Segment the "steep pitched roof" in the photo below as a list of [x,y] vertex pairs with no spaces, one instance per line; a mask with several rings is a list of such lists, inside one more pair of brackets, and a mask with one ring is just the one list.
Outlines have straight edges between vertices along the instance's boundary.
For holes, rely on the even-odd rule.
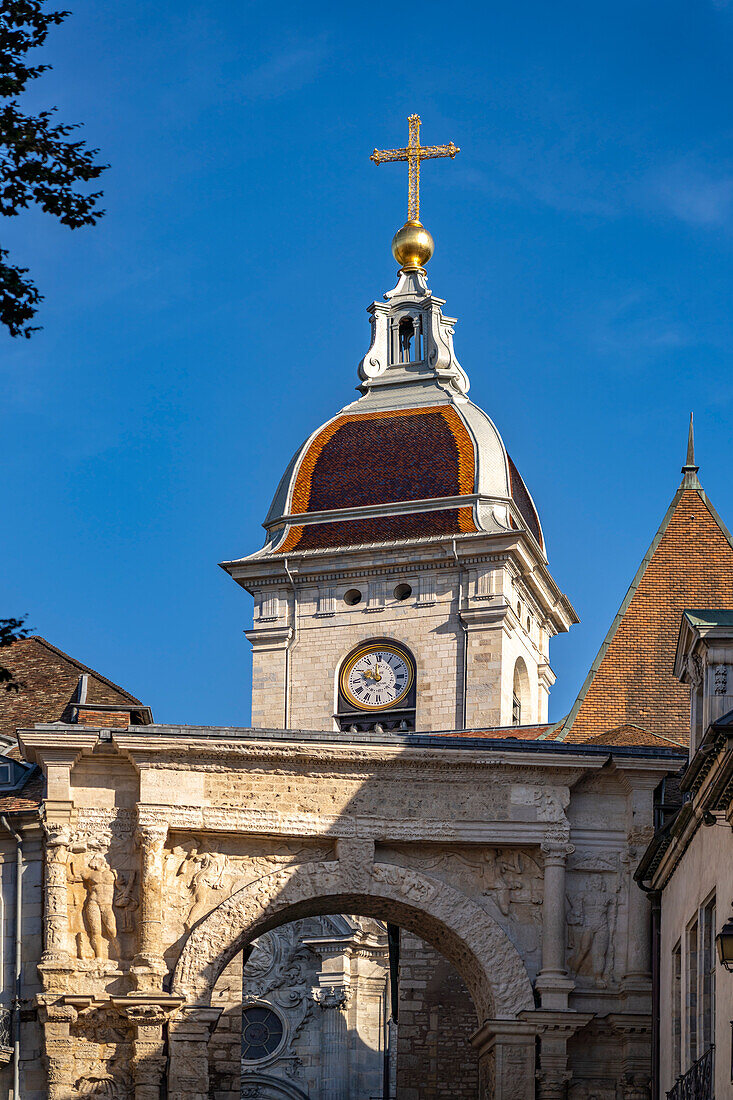
[[89,704],[110,705],[119,704],[123,707],[142,706],[138,699],[108,679],[57,648],[40,636],[32,636],[0,649],[0,664],[11,670],[22,687],[18,692],[0,691],[0,735],[14,739],[17,728],[30,727],[39,722],[50,722],[61,720],[73,699],[81,674],[88,674],[87,700]]
[[686,608],[733,608],[733,540],[698,483],[697,476],[686,473],[601,647],[566,723],[554,737],[573,742],[589,742],[618,727],[639,727],[653,738],[661,737],[683,746],[689,738],[689,689],[675,678],[673,670],[676,643],[681,615]]

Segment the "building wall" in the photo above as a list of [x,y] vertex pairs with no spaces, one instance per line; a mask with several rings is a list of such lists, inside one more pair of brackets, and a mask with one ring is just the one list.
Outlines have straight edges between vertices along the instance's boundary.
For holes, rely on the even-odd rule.
[[[665,889],[662,898],[660,978],[661,1002],[660,1066],[662,1095],[674,1085],[672,1058],[673,951],[678,941],[682,941],[682,1005],[681,1036],[683,1056],[683,1073],[688,1067],[684,1055],[687,1044],[687,1032],[685,1006],[688,993],[686,988],[685,933],[701,907],[715,892],[717,931],[729,916],[733,891],[733,841],[729,827],[715,826],[700,826]],[[733,1096],[731,1078],[731,1021],[733,1017],[733,977],[716,960],[715,981],[715,1097]]]
[[399,996],[399,1016],[397,1028],[397,1100],[476,1100],[478,1093],[478,1055],[469,1042],[478,1025],[474,1008],[465,985],[456,971],[434,948],[413,934],[402,931],[400,938]]

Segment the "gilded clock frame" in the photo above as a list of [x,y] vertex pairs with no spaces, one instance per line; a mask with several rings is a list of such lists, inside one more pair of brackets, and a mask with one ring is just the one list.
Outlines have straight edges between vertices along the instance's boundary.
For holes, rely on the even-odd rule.
[[[342,695],[346,701],[358,711],[362,713],[369,713],[393,709],[400,709],[400,704],[406,700],[413,685],[415,677],[415,662],[409,651],[398,643],[373,641],[362,644],[356,648],[342,665],[339,677],[339,687]],[[381,651],[394,653],[404,661],[408,670],[408,681],[400,695],[394,700],[386,704],[370,705],[358,700],[353,696],[348,687],[348,676],[355,663],[366,654]]]

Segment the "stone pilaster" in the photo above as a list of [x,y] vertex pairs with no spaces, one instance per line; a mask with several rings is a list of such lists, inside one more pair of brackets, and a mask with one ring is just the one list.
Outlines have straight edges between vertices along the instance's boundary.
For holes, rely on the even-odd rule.
[[628,897],[628,919],[626,941],[626,960],[624,978],[624,986],[631,982],[641,982],[647,989],[651,978],[651,905],[648,897],[639,887],[633,879],[633,873],[638,864],[646,847],[630,845],[628,855],[628,872],[629,876]]
[[133,1057],[132,1066],[134,1089],[134,1100],[159,1100],[162,1083],[166,1065],[165,1042],[163,1029],[169,1015],[162,1006],[152,1003],[125,1003],[124,1011],[133,1028]]
[[168,829],[167,824],[138,826],[137,841],[140,849],[141,865],[141,880],[138,953],[134,960],[133,971],[137,988],[151,991],[162,987],[162,978],[166,971],[162,950],[162,919],[163,851]]
[[627,909],[627,922],[625,939],[626,951],[623,967],[622,988],[627,1012],[645,1012],[649,1010],[651,990],[651,904],[648,897],[634,880],[633,875],[642,855],[653,836],[653,800],[655,777],[637,774],[630,778],[630,787],[627,804],[627,851],[621,860],[626,873]]
[[55,965],[68,965],[70,960],[69,949],[69,926],[67,865],[69,853],[69,831],[66,825],[46,823],[45,869],[44,948],[41,963]]
[[204,1006],[183,1007],[169,1025],[169,1068],[168,1093],[171,1098],[190,1100],[209,1100],[209,1081],[208,1048],[209,1039],[221,1013],[221,1009],[215,1009]]
[[621,1060],[621,1068],[622,1100],[651,1100],[651,1018],[648,1014],[619,1013],[608,1015],[608,1022],[622,1041]]
[[535,1100],[535,1043],[536,1029],[532,1024],[522,1020],[489,1020],[484,1023],[472,1037],[471,1042],[479,1051],[479,1100]]
[[567,1085],[573,1079],[568,1063],[568,1042],[578,1030],[586,1026],[593,1017],[593,1013],[579,1013],[574,1011],[558,1012],[539,1010],[532,1013],[522,1013],[523,1018],[534,1026],[540,1038],[540,1064],[537,1076],[537,1100],[565,1100],[567,1093]]
[[44,1059],[46,1067],[48,1087],[48,1100],[67,1100],[70,1094],[70,1086],[74,1078],[73,1040],[70,1035],[70,1025],[77,1019],[77,1012],[73,1007],[57,1002],[46,1003],[42,1001],[39,1007],[39,1019],[42,1025],[44,1034]]
[[556,1010],[567,1010],[569,994],[575,984],[568,977],[565,958],[567,933],[566,914],[566,869],[567,857],[576,849],[565,840],[546,839],[541,846],[544,862],[544,883],[542,913],[542,968],[537,978],[536,987],[540,993],[543,1009]]

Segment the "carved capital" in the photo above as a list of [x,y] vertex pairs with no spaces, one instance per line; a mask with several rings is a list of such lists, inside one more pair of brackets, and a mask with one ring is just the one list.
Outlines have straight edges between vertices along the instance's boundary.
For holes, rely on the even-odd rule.
[[168,826],[166,822],[159,824],[138,824],[136,831],[136,842],[144,853],[151,849],[162,848],[168,835]]
[[575,852],[575,846],[569,843],[566,838],[558,838],[550,836],[546,836],[540,846],[543,856],[545,866],[549,866],[554,865],[559,866],[564,865],[568,857]]
[[350,994],[348,987],[321,987],[313,990],[312,995],[312,1000],[323,1009],[341,1008],[346,1006],[349,1000]]

